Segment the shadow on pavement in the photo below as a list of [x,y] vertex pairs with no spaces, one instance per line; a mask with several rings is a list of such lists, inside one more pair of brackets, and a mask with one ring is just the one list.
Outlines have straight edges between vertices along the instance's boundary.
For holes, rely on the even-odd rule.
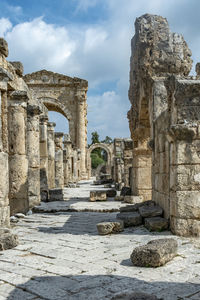
[[[135,278],[132,278],[124,276],[94,275],[95,276],[87,275],[79,275],[75,276],[69,275],[63,276],[48,276],[34,277],[30,280],[17,286],[9,295],[6,299],[9,300],[23,300],[34,299],[41,300],[39,299],[54,300],[77,300],[75,299],[84,300],[101,300],[105,299],[138,300],[151,299],[149,298],[134,298],[132,293],[144,293],[157,296],[159,299],[170,300],[191,299],[196,300],[200,299],[200,284],[190,283],[172,282],[162,281],[151,281],[149,282]],[[132,297],[126,297],[126,295],[132,295]],[[116,297],[116,295],[121,295],[121,297]]]

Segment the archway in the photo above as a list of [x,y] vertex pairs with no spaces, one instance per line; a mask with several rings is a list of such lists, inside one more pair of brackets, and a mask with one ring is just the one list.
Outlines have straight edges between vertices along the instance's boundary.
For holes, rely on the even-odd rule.
[[68,76],[44,70],[42,70],[31,74],[24,75],[24,79],[35,98],[37,98],[40,103],[45,105],[46,108],[50,111],[54,111],[59,112],[67,118],[69,122],[69,132],[71,139],[72,144],[76,149],[80,149],[80,166],[81,164],[80,172],[82,179],[86,178],[86,156],[87,134],[87,110],[86,97],[88,86],[88,81],[78,78],[72,78]]
[[[105,151],[106,155],[105,163],[104,164],[102,160],[102,166],[103,168],[103,163],[106,167],[106,171],[111,177],[112,169],[113,161],[112,163],[113,155],[113,146],[112,144],[110,145],[102,143],[95,143],[97,144],[92,144],[89,148],[87,152],[87,164],[89,177],[91,177],[91,173],[92,168],[91,163],[91,156],[92,152],[96,149],[103,149],[101,150]],[[101,168],[99,168],[98,170],[100,173],[101,169]]]

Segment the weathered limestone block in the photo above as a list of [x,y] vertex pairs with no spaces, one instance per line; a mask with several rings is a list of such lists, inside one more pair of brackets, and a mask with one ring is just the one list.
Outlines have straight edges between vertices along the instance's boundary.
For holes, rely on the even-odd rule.
[[13,66],[15,68],[16,74],[20,77],[22,77],[24,72],[24,68],[22,63],[18,61],[13,61],[15,62],[10,62]]
[[98,233],[101,235],[105,235],[115,233],[119,233],[123,231],[124,230],[124,226],[123,221],[118,221],[116,222],[106,222],[98,223],[97,226]]
[[116,196],[117,193],[116,190],[112,189],[111,190],[107,190],[106,193],[107,197],[111,197],[111,198]]
[[6,200],[4,205],[5,206],[1,206],[0,209],[0,227],[10,227],[10,205],[9,207],[7,202],[6,204],[7,201]]
[[161,216],[163,214],[163,210],[160,206],[156,205],[154,206],[143,206],[139,208],[139,212],[142,217],[145,218],[152,217]]
[[0,54],[5,55],[3,56],[7,57],[9,52],[8,49],[8,45],[5,39],[1,38],[0,39]]
[[200,63],[198,62],[195,67],[195,69],[197,76],[200,76]]
[[6,250],[8,249],[12,249],[12,248],[17,246],[19,243],[17,235],[11,233],[10,231],[6,232],[8,230],[4,230],[0,229],[0,251]]
[[12,215],[19,212],[27,213],[29,207],[28,198],[28,181],[27,183],[28,175],[28,161],[26,156],[24,155],[20,155],[16,154],[9,157],[9,170],[10,168],[9,177],[9,188],[10,186],[9,193],[11,215]]
[[177,235],[188,237],[191,236],[200,237],[200,220],[192,219],[189,218],[185,219],[178,217],[176,217],[172,216],[170,222],[170,228],[173,233]]
[[118,214],[117,213],[117,218],[123,221],[124,221],[124,227],[137,226],[141,225],[142,223],[142,219],[141,215],[137,212],[122,212]]
[[49,197],[48,201],[63,201],[64,199],[63,189],[57,188],[53,188],[55,189],[49,189]]
[[106,191],[97,190],[95,191],[90,191],[90,200],[91,202],[100,201],[105,201],[107,200],[107,196]]
[[145,218],[145,227],[150,231],[157,231],[159,232],[167,229],[168,227],[168,222],[165,218],[159,217],[153,217],[151,218]]
[[146,245],[137,247],[134,249],[131,255],[131,260],[133,264],[133,265],[143,267],[157,267],[161,266],[165,264],[174,258],[177,254],[177,249],[178,245],[176,240],[169,238],[165,238],[167,239],[163,239],[153,240],[147,243]]
[[124,202],[127,203],[134,204],[143,202],[143,196],[135,196],[131,195],[133,196],[124,196]]
[[28,191],[29,205],[29,209],[33,208],[34,206],[39,205],[40,201],[40,169],[38,165],[38,168],[30,168],[29,166],[28,175]]
[[155,202],[151,200],[150,201],[146,201],[139,203],[137,203],[133,205],[124,206],[120,207],[120,212],[132,212],[139,211],[137,210],[141,207],[145,207],[145,206],[149,207],[153,207],[155,206]]
[[158,298],[154,295],[152,295],[144,293],[140,293],[136,292],[134,293],[130,293],[126,292],[128,293],[120,293],[112,297],[111,300],[164,300],[159,298]]

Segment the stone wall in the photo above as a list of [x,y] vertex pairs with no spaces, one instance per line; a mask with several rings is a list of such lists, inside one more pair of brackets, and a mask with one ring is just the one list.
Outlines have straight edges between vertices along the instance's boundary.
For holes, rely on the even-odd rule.
[[134,142],[133,151],[133,167],[132,194],[141,195],[147,200],[154,199],[164,210],[165,217],[170,220],[171,229],[174,233],[186,236],[191,235],[200,236],[200,218],[199,153],[199,149],[200,95],[200,83],[197,64],[197,78],[188,76],[192,66],[191,53],[182,36],[175,33],[171,33],[166,19],[153,15],[144,15],[135,21],[135,34],[131,44],[132,49],[130,73],[130,79],[129,98],[132,106],[128,114],[131,135]]

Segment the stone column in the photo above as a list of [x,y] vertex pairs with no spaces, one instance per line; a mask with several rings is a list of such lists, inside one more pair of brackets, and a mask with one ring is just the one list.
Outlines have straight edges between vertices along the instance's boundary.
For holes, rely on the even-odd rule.
[[27,151],[29,163],[28,176],[28,192],[29,210],[40,203],[40,135],[39,120],[39,116],[41,112],[39,106],[35,105],[28,105],[27,110]]
[[77,114],[78,118],[77,127],[77,141],[78,141],[77,145],[81,152],[80,166],[81,170],[81,174],[80,174],[82,178],[86,178],[87,177],[86,174],[86,92],[81,90],[78,90],[76,95],[77,103]]
[[8,157],[8,139],[7,116],[7,82],[9,78],[6,74],[6,73],[2,68],[0,71],[0,163],[0,218],[0,228],[3,227],[9,227],[10,225],[10,210],[8,194],[9,194],[9,180]]
[[10,206],[11,210],[11,215],[19,212],[23,213],[27,212],[29,207],[28,198],[28,161],[26,153],[26,135],[27,113],[27,100],[28,100],[26,91],[13,91],[10,95],[8,110],[8,118],[9,140],[9,182],[10,186],[9,191]]
[[52,122],[48,122],[47,127],[47,136],[48,154],[48,185],[49,189],[51,189],[55,188],[55,128],[56,124]]
[[48,156],[47,137],[47,127],[48,117],[43,115],[43,116],[40,117],[40,182],[41,200],[43,201],[47,201],[48,197]]
[[150,132],[149,134],[149,129],[145,128],[139,128],[135,130],[134,135],[136,139],[134,140],[133,153],[133,176],[131,186],[132,191],[133,195],[142,196],[144,201],[153,199],[152,198],[152,152],[150,148],[148,147]]
[[57,188],[61,188],[61,190],[64,186],[64,182],[63,165],[63,138],[64,134],[60,132],[56,132],[55,135],[55,187]]

